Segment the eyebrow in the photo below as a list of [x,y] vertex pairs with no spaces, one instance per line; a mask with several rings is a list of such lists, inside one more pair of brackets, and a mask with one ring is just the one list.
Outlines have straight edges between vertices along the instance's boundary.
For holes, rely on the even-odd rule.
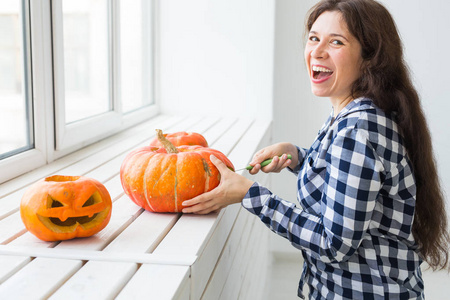
[[[340,37],[344,39],[348,42],[349,40],[344,36],[340,34],[336,33],[331,33],[330,36],[335,37]],[[308,33],[313,34],[319,34],[315,31],[311,31]]]

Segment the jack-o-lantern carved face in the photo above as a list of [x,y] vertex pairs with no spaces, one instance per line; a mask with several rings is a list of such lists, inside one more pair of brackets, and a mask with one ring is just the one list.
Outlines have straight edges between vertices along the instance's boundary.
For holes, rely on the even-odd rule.
[[42,240],[49,241],[54,241],[71,239],[77,237],[85,237],[93,235],[103,229],[109,222],[111,215],[112,204],[110,196],[105,187],[99,182],[90,178],[79,176],[65,176],[55,175],[39,181],[32,185],[25,193],[22,199],[20,207],[21,217],[27,229],[36,236]]

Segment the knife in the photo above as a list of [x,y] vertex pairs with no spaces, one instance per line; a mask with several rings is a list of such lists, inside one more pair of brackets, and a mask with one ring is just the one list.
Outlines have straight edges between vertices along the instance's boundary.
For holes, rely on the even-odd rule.
[[[266,166],[272,162],[272,158],[265,160],[262,162],[261,163],[261,168],[265,166]],[[250,165],[247,166],[247,167],[236,170],[235,171],[235,172],[245,170],[243,169],[250,170],[254,167]],[[287,159],[291,159],[292,157],[289,153],[287,156]],[[280,157],[283,155],[278,156]]]

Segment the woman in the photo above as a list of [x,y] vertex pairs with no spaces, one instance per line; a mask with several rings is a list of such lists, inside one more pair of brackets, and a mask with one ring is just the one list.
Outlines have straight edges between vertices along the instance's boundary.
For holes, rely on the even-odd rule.
[[[265,172],[278,172],[287,167],[298,176],[298,198],[302,209],[297,209],[294,204],[281,199],[262,186],[228,170],[219,160],[212,159],[222,174],[221,184],[214,190],[185,202],[184,212],[205,213],[239,202],[249,211],[258,216],[272,230],[289,239],[294,246],[302,251],[305,261],[298,294],[302,297],[303,283],[309,284],[310,298],[379,299],[392,298],[415,299],[424,297],[424,287],[419,264],[424,260],[434,269],[447,267],[449,238],[444,202],[432,153],[431,139],[417,93],[412,84],[403,58],[401,42],[391,15],[382,5],[372,0],[324,0],[311,9],[306,25],[308,37],[305,49],[305,58],[314,95],[330,98],[333,110],[310,149],[306,150],[287,143],[272,145],[257,152],[251,163],[254,167],[251,173],[255,174],[261,169],[260,162],[273,156],[273,162],[261,170]],[[287,154],[291,154],[293,159],[287,159]]]

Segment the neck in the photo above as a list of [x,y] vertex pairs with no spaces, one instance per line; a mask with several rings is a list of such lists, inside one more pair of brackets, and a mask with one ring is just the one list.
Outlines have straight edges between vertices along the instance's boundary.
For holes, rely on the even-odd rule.
[[353,102],[353,98],[349,96],[343,99],[330,98],[331,103],[333,107],[334,117],[335,118],[341,112],[344,107],[348,105],[352,100]]

